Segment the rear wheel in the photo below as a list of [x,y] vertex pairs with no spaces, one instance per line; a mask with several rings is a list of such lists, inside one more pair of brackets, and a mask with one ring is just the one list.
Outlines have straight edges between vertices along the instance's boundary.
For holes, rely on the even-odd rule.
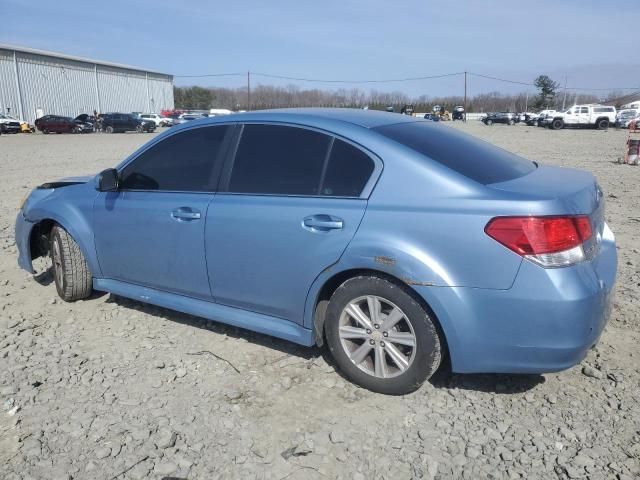
[[382,278],[373,276],[360,276],[348,280],[340,286],[332,296],[326,312],[325,328],[328,347],[340,370],[353,382],[375,392],[398,395],[408,393],[417,389],[438,369],[441,361],[441,338],[429,313],[402,286]]
[[598,119],[596,123],[596,127],[599,131],[600,130],[608,129],[609,125],[609,120],[607,119]]
[[58,226],[54,226],[51,233],[50,240],[50,253],[56,287],[58,294],[63,300],[68,302],[86,298],[91,294],[92,288],[92,277],[83,254],[79,246],[66,230]]

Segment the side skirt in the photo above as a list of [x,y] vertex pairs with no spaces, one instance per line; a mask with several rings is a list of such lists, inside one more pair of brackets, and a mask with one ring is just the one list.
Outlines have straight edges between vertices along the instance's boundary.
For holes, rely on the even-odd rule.
[[103,291],[142,302],[155,305],[238,327],[276,337],[306,346],[311,346],[315,344],[312,331],[290,321],[253,312],[193,298],[175,294],[111,279],[93,278],[93,289]]

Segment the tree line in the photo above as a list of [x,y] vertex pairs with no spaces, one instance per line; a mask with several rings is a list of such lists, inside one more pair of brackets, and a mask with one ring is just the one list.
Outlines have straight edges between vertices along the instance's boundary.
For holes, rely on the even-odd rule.
[[[392,106],[397,113],[405,105],[413,105],[416,112],[430,112],[434,105],[439,105],[450,111],[456,106],[464,103],[464,96],[435,96],[423,95],[412,97],[400,91],[383,92],[375,90],[367,91],[358,88],[329,90],[317,89],[302,89],[295,85],[281,86],[259,85],[252,88],[249,96],[246,87],[232,88],[190,86],[186,87],[174,87],[174,100],[176,109],[203,110],[214,108],[226,108],[232,110],[250,110],[291,107],[340,107],[377,109],[382,110]],[[567,107],[575,103],[608,103],[623,97],[621,92],[612,92],[603,97],[590,94],[567,92],[566,100],[558,84],[546,76],[540,76],[534,81],[539,93],[504,94],[497,91],[474,95],[467,98],[467,112],[483,112],[506,111],[520,112],[550,108],[561,108],[564,101]]]

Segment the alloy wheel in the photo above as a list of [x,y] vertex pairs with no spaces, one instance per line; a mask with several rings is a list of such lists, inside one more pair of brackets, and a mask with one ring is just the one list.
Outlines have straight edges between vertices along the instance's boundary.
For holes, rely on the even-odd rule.
[[412,365],[416,352],[417,339],[411,322],[401,309],[391,302],[381,297],[373,295],[367,295],[355,299],[348,303],[342,312],[339,321],[339,336],[341,345],[350,360],[362,371],[377,378],[391,378],[401,375]]

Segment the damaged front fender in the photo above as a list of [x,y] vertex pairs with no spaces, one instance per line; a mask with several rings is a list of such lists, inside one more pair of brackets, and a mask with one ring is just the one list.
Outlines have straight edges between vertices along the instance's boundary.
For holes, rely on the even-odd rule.
[[23,269],[30,273],[35,273],[33,269],[31,255],[30,242],[31,232],[35,225],[35,223],[28,221],[21,211],[17,216],[15,228],[15,239],[19,254],[18,257],[18,265]]

